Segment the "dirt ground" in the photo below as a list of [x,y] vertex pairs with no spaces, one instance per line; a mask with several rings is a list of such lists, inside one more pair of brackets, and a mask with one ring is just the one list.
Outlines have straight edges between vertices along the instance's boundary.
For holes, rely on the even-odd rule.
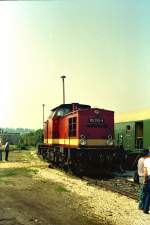
[[140,210],[138,210],[138,202],[125,196],[120,195],[88,183],[87,181],[80,179],[59,169],[48,168],[49,165],[38,157],[35,151],[18,151],[20,150],[10,152],[8,163],[4,161],[0,162],[0,225],[78,225],[150,225],[150,214],[145,214]]
[[81,199],[77,194],[67,190],[61,183],[55,182],[52,180],[48,180],[44,179],[39,175],[39,171],[41,173],[48,169],[48,164],[39,159],[36,155],[35,151],[14,151],[10,153],[9,158],[9,162],[4,161],[0,162],[0,225],[35,225],[33,224],[42,225],[94,225],[109,224],[99,220],[92,214],[87,215],[81,203],[80,205]]

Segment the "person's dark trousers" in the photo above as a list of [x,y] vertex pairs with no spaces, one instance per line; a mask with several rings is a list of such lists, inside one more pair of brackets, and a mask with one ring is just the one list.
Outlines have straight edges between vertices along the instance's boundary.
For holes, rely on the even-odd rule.
[[145,194],[146,189],[144,184],[143,186],[144,177],[143,176],[139,176],[140,191],[139,194],[139,209],[144,209],[144,205],[146,193]]
[[8,161],[8,157],[9,151],[5,151],[5,161]]
[[2,161],[2,151],[0,149],[0,161]]
[[146,196],[146,192],[145,194],[146,190],[145,192],[146,188],[145,185],[141,185],[140,189],[139,198],[139,209],[144,209],[144,205]]
[[150,200],[150,176],[148,176],[146,187],[145,194],[146,194],[145,198],[144,209],[144,213],[148,213],[149,212]]

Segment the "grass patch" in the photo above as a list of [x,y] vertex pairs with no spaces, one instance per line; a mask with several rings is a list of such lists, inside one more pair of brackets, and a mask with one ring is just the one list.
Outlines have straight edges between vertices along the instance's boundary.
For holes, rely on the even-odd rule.
[[15,170],[7,169],[1,169],[0,172],[0,183],[5,183],[6,185],[10,183],[9,179],[8,181],[9,177],[17,176],[15,175],[17,174]]
[[40,169],[34,168],[29,168],[28,171],[32,174],[38,174],[39,170]]
[[36,168],[11,168],[7,169],[1,169],[0,172],[0,178],[2,178],[14,176],[20,175],[31,176],[34,174],[36,174],[40,171]]
[[36,168],[10,168],[8,169],[1,169],[0,172],[0,183],[3,183],[7,185],[8,184],[13,184],[13,181],[15,181],[15,178],[12,177],[22,176],[27,177],[32,177],[32,175],[36,174],[40,171]]
[[69,192],[67,189],[61,186],[57,186],[59,187],[55,188],[55,191],[59,193],[65,192]]
[[6,169],[8,170],[4,169],[6,170],[1,170],[0,173],[0,178],[4,177],[15,176],[16,175],[16,171],[14,170]]

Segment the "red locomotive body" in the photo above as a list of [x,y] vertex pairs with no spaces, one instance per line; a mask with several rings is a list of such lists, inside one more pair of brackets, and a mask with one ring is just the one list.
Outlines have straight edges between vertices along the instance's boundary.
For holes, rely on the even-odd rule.
[[63,104],[53,109],[48,119],[45,123],[44,134],[44,144],[39,144],[39,153],[49,160],[53,163],[61,167],[66,168],[73,170],[77,174],[82,173],[87,174],[100,173],[105,170],[108,171],[111,169],[118,158],[117,157],[120,150],[114,144],[114,112],[107,110],[95,108],[90,108],[92,106],[75,103],[70,104]]

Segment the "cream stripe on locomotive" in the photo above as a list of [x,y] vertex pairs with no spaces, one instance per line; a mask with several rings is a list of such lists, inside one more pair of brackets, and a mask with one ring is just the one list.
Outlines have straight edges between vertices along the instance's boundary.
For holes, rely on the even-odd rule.
[[[79,140],[81,139],[48,139],[48,143],[46,138],[45,140],[44,138],[44,143],[47,144],[56,144],[69,145],[78,146],[79,144]],[[107,139],[87,139],[87,144],[85,145],[92,146],[107,145]]]

